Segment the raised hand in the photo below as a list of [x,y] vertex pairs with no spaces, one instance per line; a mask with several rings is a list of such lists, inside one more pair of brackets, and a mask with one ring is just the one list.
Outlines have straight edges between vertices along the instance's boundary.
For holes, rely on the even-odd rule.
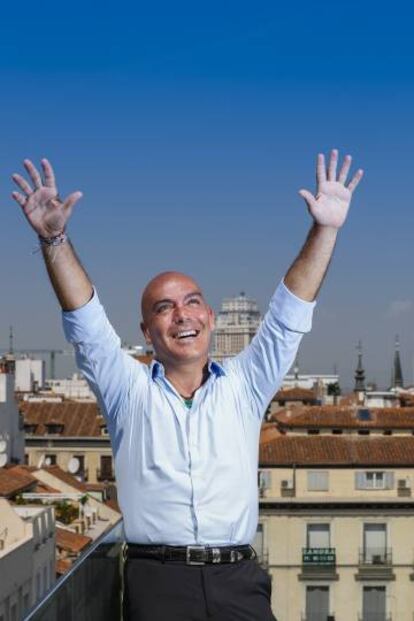
[[70,194],[63,202],[59,197],[54,174],[52,166],[47,159],[41,160],[43,179],[39,172],[30,160],[25,159],[24,166],[30,177],[32,185],[23,177],[19,174],[13,174],[12,178],[22,192],[13,191],[12,196],[21,207],[28,221],[37,234],[46,238],[55,237],[64,231],[74,206],[82,196],[80,191]]
[[346,182],[352,160],[350,155],[345,156],[342,166],[337,176],[338,152],[335,148],[331,152],[329,164],[326,170],[325,159],[323,154],[318,154],[316,175],[317,181],[317,189],[315,197],[310,191],[303,189],[298,192],[306,201],[308,209],[316,224],[328,227],[335,229],[339,229],[344,223],[348,212],[353,192],[363,176],[363,170],[359,169],[346,186]]

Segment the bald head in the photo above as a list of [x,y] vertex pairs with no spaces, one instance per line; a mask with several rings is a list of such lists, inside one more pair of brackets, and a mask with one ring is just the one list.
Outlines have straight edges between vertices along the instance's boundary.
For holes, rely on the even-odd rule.
[[201,293],[201,289],[194,279],[187,275],[180,272],[172,271],[167,271],[159,274],[149,281],[142,294],[141,301],[141,311],[143,321],[145,324],[153,309],[154,305],[161,300],[170,298],[172,292],[177,286],[184,287],[188,287],[189,291]]

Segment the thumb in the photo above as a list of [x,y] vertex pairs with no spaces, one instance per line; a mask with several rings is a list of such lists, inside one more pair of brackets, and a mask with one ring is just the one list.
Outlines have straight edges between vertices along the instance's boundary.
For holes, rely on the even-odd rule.
[[65,200],[63,205],[65,210],[71,211],[75,204],[81,199],[83,195],[82,192],[78,191],[69,195]]
[[305,201],[306,202],[309,209],[312,209],[315,203],[315,199],[312,193],[309,191],[305,189],[300,189],[299,194]]

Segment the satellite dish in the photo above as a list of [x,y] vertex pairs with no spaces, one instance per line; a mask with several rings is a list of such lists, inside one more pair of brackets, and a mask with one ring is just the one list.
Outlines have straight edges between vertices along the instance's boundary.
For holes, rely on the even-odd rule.
[[0,453],[5,453],[7,449],[7,443],[5,439],[1,438],[0,439]]
[[76,474],[78,471],[80,467],[80,462],[78,458],[74,457],[69,461],[68,467],[68,471],[72,474]]
[[7,454],[5,453],[1,453],[0,456],[0,468],[4,467],[6,465],[7,461]]
[[44,462],[45,466],[49,466],[52,465],[52,461],[50,457],[46,457]]

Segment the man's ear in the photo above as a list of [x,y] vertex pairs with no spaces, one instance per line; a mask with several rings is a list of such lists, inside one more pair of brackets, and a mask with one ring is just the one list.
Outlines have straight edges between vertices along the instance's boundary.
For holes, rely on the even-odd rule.
[[141,320],[140,327],[145,339],[147,345],[152,345],[152,343],[150,335],[148,330],[146,327],[144,322],[142,321]]

